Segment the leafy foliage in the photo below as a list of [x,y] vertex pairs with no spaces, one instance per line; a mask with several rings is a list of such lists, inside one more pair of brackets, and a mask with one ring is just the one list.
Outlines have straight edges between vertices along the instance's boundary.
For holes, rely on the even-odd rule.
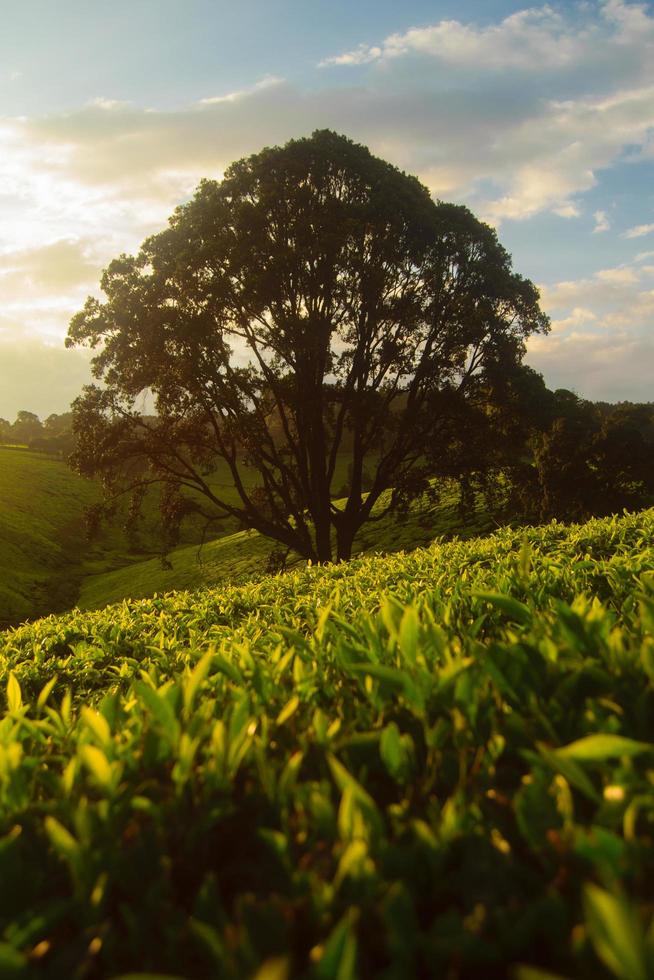
[[566,392],[556,392],[557,396],[568,395],[568,408],[556,418],[549,430],[535,441],[535,472],[538,480],[542,514],[569,518],[613,513],[625,507],[638,508],[654,500],[654,432],[651,409],[647,406],[615,406],[610,414],[603,415],[599,407],[580,400]]
[[0,657],[8,704],[0,731],[0,974],[20,978],[106,976],[138,970],[188,977],[505,976],[511,964],[518,976],[647,977],[654,967],[651,896],[654,818],[654,511],[567,528],[556,524],[384,558],[363,558],[327,569],[314,567],[215,592],[177,594],[39,621],[1,636]]

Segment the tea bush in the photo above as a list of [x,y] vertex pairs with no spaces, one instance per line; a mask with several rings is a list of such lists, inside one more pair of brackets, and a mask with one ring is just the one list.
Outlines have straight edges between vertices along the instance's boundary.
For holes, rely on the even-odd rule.
[[20,978],[100,978],[144,972],[191,978],[324,978],[432,976],[646,978],[654,973],[654,510],[567,527],[557,523],[385,557],[368,557],[330,568],[307,568],[238,587],[195,593],[178,593],[45,619],[0,635],[0,659],[8,706],[0,727],[0,976]]

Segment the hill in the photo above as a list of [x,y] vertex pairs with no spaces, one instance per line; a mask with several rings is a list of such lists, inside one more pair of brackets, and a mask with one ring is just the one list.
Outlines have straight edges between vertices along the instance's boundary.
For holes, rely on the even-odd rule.
[[328,978],[432,976],[537,977],[648,977],[654,963],[651,894],[654,818],[654,510],[567,527],[556,523],[384,557],[362,557],[346,565],[299,569],[250,584],[129,602],[99,611],[53,616],[0,636],[0,663],[6,682],[8,711],[0,727],[0,973],[16,978],[107,977],[139,971],[189,978]]
[[[0,627],[68,608],[76,603],[84,577],[126,568],[161,552],[154,495],[145,499],[144,518],[135,544],[131,542],[124,531],[125,507],[120,510],[116,518],[92,542],[88,541],[84,518],[84,508],[100,499],[100,491],[94,483],[75,474],[61,458],[20,447],[0,446]],[[201,542],[206,531],[201,521],[197,519],[186,522],[181,539],[187,544]],[[234,522],[224,522],[222,526],[209,529],[209,537],[234,530]],[[217,482],[226,478],[218,469],[213,478]]]
[[[230,583],[235,584],[262,577],[269,569],[274,543],[255,531],[242,531],[208,542],[200,547],[196,545],[177,548],[168,555],[165,564],[158,558],[128,564],[124,567],[95,575],[88,574],[82,582],[77,604],[83,609],[99,608],[126,598],[144,598],[155,594],[187,589],[192,590]],[[455,536],[465,539],[491,530],[496,525],[491,515],[481,502],[470,512],[462,514],[458,506],[458,490],[444,483],[437,504],[423,499],[415,500],[405,513],[390,515],[364,525],[355,542],[354,554],[387,553],[413,549],[430,543],[437,537],[450,539]],[[286,569],[305,565],[304,559],[289,555],[285,562]],[[385,506],[386,500],[384,496],[379,503],[377,511]]]
[[18,448],[0,447],[0,625],[72,605],[79,589],[73,570],[82,558],[85,536],[82,511],[97,496],[92,484],[75,475],[62,461]]

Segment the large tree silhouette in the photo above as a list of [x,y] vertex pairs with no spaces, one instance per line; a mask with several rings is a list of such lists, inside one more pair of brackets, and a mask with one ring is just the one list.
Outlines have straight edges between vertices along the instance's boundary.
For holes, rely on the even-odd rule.
[[[328,130],[279,148],[266,149],[229,167],[222,181],[203,180],[192,200],[175,211],[167,229],[145,241],[137,257],[122,256],[111,263],[101,279],[106,301],[90,298],[71,323],[67,345],[84,344],[97,348],[93,371],[102,384],[88,387],[73,406],[78,445],[74,460],[81,473],[103,476],[110,492],[160,482],[169,519],[183,510],[179,491],[192,491],[207,513],[232,518],[316,562],[350,557],[355,534],[366,521],[380,517],[380,496],[386,510],[423,491],[434,460],[446,456],[465,402],[488,370],[496,374],[521,360],[527,335],[548,329],[535,286],[512,271],[510,258],[492,230],[463,207],[433,202],[426,188],[357,144]],[[219,459],[228,466],[236,492],[223,493],[209,479]],[[157,410],[148,418],[138,410],[144,390],[152,394]],[[334,503],[339,488],[347,497]],[[349,477],[343,489],[344,460]]]

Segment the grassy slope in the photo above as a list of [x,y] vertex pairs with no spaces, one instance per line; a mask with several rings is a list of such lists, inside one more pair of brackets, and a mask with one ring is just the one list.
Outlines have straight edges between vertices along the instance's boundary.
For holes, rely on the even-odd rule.
[[[239,535],[224,546],[217,544],[201,553],[207,566],[197,564],[197,542],[213,540],[236,531],[236,523],[231,518],[206,528],[198,517],[185,522],[181,536],[182,545],[194,545],[175,558],[175,576],[163,574],[160,559],[152,557],[161,552],[155,495],[146,496],[143,520],[135,545],[127,540],[120,516],[91,543],[87,541],[83,517],[84,508],[100,496],[92,483],[77,476],[59,459],[18,447],[0,446],[0,627],[74,605],[84,578],[83,599],[84,605],[102,604],[125,595],[147,595],[159,589],[193,587],[235,577],[240,579],[265,570],[270,544]],[[208,481],[228,500],[238,501],[226,464],[221,464]],[[342,484],[347,473],[346,458],[339,460],[335,481]],[[245,486],[254,484],[256,474],[244,472]]]
[[73,474],[64,463],[36,453],[0,447],[0,623],[13,620],[71,604],[76,599],[76,582],[67,580],[69,569],[80,561],[84,546],[83,507],[93,501],[95,494],[92,485]]
[[[9,716],[0,726],[3,772],[0,784],[0,963],[17,980],[82,975],[109,976],[139,970],[196,978],[251,976],[266,962],[265,976],[311,978],[372,976],[533,977],[519,963],[579,978],[650,977],[654,959],[651,895],[654,823],[654,510],[569,528],[555,524],[385,557],[364,557],[342,566],[304,569],[238,587],[131,602],[98,611],[52,617],[0,636],[0,671],[8,682]],[[23,707],[17,680],[28,702],[53,679],[39,706]]]
[[[172,567],[164,568],[160,559],[156,558],[105,573],[86,577],[82,583],[78,604],[83,609],[98,608],[125,598],[142,598],[160,593],[242,582],[265,574],[273,543],[254,531],[243,531],[209,542],[202,547],[184,547],[176,549],[168,556]],[[443,492],[441,501],[436,506],[417,501],[406,515],[395,515],[364,527],[356,541],[355,554],[375,552],[389,553],[423,546],[438,537],[450,538],[455,535],[465,538],[491,530],[494,524],[489,514],[481,508],[464,518],[458,513],[456,493]],[[304,563],[300,560],[290,558],[287,567],[295,567]]]
[[[62,460],[18,447],[0,446],[0,626],[72,606],[76,602],[82,577],[124,568],[160,552],[156,524],[156,500],[152,497],[145,500],[143,525],[136,545],[132,547],[120,525],[120,517],[90,544],[87,540],[83,515],[84,508],[99,498],[99,493],[92,483],[77,476]],[[187,522],[181,540],[188,544],[202,540],[204,530],[200,522]],[[210,529],[209,537],[230,532],[234,527],[234,521]],[[226,490],[227,473],[218,468],[212,481]]]

